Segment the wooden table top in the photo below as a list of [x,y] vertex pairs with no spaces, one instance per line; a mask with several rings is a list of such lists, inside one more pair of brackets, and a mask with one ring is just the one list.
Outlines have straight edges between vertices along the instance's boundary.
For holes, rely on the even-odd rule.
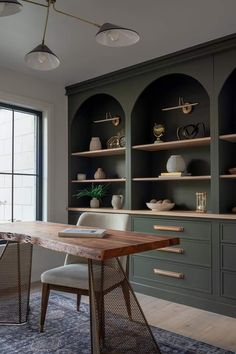
[[74,228],[77,226],[64,224],[46,222],[38,221],[33,222],[19,222],[3,224],[0,224],[0,239],[16,241],[22,243],[29,243],[38,245],[48,249],[96,260],[104,260],[112,258],[161,248],[179,244],[179,239],[175,237],[157,236],[143,233],[127,231],[107,230],[107,234],[102,238],[66,238],[58,237],[58,232],[68,228]]

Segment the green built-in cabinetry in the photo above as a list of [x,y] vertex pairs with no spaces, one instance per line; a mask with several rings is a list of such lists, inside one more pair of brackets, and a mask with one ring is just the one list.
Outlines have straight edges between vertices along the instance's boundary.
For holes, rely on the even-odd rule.
[[[77,84],[67,87],[69,114],[68,124],[69,138],[69,165],[68,200],[69,222],[75,223],[79,214],[89,208],[89,198],[76,199],[74,195],[80,189],[86,188],[93,183],[109,183],[109,193],[103,200],[101,211],[110,212],[112,194],[122,194],[124,198],[124,211],[131,213],[133,230],[181,236],[181,243],[175,251],[158,251],[131,257],[131,276],[136,288],[147,293],[228,314],[232,308],[236,308],[236,289],[234,285],[236,274],[234,262],[236,246],[236,236],[233,230],[236,226],[236,217],[231,217],[229,221],[222,214],[232,215],[232,209],[236,204],[236,174],[230,174],[228,170],[236,165],[236,36],[233,35],[176,53]],[[186,162],[188,175],[180,178],[158,178],[161,172],[166,172],[166,163],[169,157],[177,154],[182,155]],[[146,202],[152,199],[170,199],[176,203],[173,211],[156,214],[147,209]],[[178,127],[203,123],[205,127],[205,134],[201,128],[198,134],[194,139],[177,138]],[[207,192],[207,206],[208,214],[204,217],[195,217],[195,196],[196,192]],[[153,127],[155,123],[164,125],[165,129],[162,143],[154,144]],[[164,110],[162,109],[177,106],[182,98],[184,102],[197,103],[189,114],[185,114],[182,109]],[[153,223],[176,226],[183,225],[184,231],[154,230]],[[90,139],[95,136],[100,137],[103,150],[89,151]],[[116,127],[109,121],[102,123],[93,122],[110,116],[120,118],[122,122]],[[94,173],[100,166],[106,173],[106,179],[94,179]],[[126,135],[119,148],[119,142],[107,145],[110,137]],[[76,177],[78,173],[86,173],[86,180],[79,181]],[[173,272],[172,276],[160,274],[163,269],[167,272]]]

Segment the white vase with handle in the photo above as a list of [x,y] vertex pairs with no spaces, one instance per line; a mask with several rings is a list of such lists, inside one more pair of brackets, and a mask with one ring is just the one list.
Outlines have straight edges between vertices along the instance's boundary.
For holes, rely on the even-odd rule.
[[174,172],[185,172],[186,170],[186,164],[182,156],[180,155],[171,155],[168,160],[166,166],[166,168],[169,173]]
[[122,209],[123,203],[123,195],[113,195],[112,198],[111,202],[113,209]]

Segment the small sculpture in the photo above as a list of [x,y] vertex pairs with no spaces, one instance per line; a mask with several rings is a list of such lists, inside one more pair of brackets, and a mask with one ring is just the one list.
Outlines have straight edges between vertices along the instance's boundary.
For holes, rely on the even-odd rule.
[[164,125],[155,123],[153,129],[153,133],[156,138],[158,138],[154,141],[155,145],[156,143],[160,143],[164,142],[160,139],[164,134],[165,132],[165,128]]
[[190,124],[183,126],[177,128],[177,137],[179,140],[186,139],[193,139],[200,135],[200,137],[204,137],[205,135],[205,126],[203,122],[200,122],[196,124]]
[[105,179],[106,177],[106,175],[102,168],[98,168],[95,173],[94,175],[94,179]]

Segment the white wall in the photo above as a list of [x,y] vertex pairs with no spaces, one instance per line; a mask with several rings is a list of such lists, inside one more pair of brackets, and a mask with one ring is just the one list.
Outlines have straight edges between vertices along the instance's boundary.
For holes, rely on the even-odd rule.
[[[44,218],[50,221],[61,222],[67,222],[67,213],[66,209],[67,203],[67,143],[67,99],[65,95],[64,87],[57,84],[50,83],[39,79],[16,72],[0,68],[0,102],[11,103],[36,109],[43,111],[44,123],[44,130],[45,146],[48,157],[48,161],[44,168],[44,184],[47,188],[47,194],[48,198],[47,203],[48,209]],[[46,250],[35,248],[33,267],[33,280],[36,280],[42,270],[61,264],[63,256]]]

